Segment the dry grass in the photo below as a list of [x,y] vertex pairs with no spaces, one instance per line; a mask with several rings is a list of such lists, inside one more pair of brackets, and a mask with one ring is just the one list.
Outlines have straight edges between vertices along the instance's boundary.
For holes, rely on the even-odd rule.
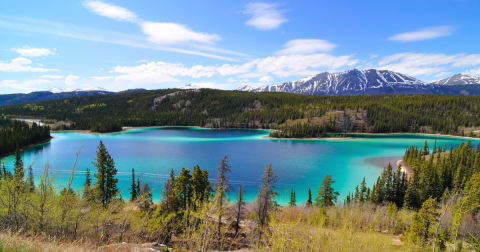
[[70,243],[58,242],[54,240],[51,240],[47,237],[36,237],[32,236],[28,237],[21,235],[14,234],[8,232],[0,233],[0,252],[14,252],[18,251],[27,252],[56,252],[60,251],[67,252],[82,252],[97,251],[93,246],[85,244],[80,241]]

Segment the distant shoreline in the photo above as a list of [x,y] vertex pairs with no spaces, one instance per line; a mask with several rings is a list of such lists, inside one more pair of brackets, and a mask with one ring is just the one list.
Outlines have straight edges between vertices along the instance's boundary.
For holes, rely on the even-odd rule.
[[[30,144],[23,147],[24,148],[19,149],[20,152],[37,145],[43,144],[52,141],[50,140],[54,138],[51,135],[50,138],[47,139],[42,141]],[[15,152],[10,152],[8,153],[0,154],[0,158],[2,158],[15,154]]]
[[[185,128],[194,128],[207,130],[224,129],[237,129],[260,130],[274,132],[279,130],[273,129],[262,129],[240,128],[206,128],[198,126],[181,126],[167,125],[165,126],[124,126],[121,131],[109,132],[102,133],[100,132],[93,132],[89,130],[63,130],[51,131],[52,133],[73,132],[83,133],[88,134],[106,134],[117,133],[127,131],[131,129],[137,129],[160,128],[174,127]],[[331,133],[334,134],[344,134],[361,135],[370,136],[393,135],[402,135],[407,134],[412,135],[427,136],[436,137],[434,136],[443,137],[461,138],[470,139],[475,139],[480,140],[480,138],[442,134],[420,133],[398,132],[396,133]],[[266,136],[264,138],[268,139],[291,140],[352,140],[358,138],[352,137],[331,137],[313,138],[315,137],[307,138],[282,138]]]

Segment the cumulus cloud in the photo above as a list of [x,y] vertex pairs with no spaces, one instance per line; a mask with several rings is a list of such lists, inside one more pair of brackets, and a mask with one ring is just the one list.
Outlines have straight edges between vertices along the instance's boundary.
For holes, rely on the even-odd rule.
[[14,59],[9,63],[0,62],[0,71],[3,72],[43,72],[56,71],[60,71],[57,69],[50,69],[40,68],[29,66],[33,62],[29,59],[21,57],[20,57],[15,59]]
[[260,78],[259,81],[262,82],[269,82],[273,81],[273,77],[269,76],[264,76]]
[[[334,69],[346,66],[352,66],[358,63],[358,60],[352,59],[352,55],[344,56],[335,56],[324,54],[315,54],[311,55],[295,55],[272,57],[253,60],[240,65],[234,65],[226,64],[219,66],[210,66],[196,65],[192,67],[187,67],[180,63],[151,62],[137,66],[116,66],[109,72],[121,74],[116,77],[116,80],[127,80],[136,83],[153,83],[176,82],[181,81],[175,77],[190,77],[194,78],[219,76],[240,75],[240,78],[260,78],[271,74],[280,77],[287,77],[297,75],[303,76],[312,75],[318,73],[321,68]],[[233,78],[228,81],[234,81]]]
[[68,75],[65,80],[65,84],[69,85],[69,86],[77,84],[74,82],[78,79],[80,78],[77,76],[72,75]]
[[387,39],[394,41],[404,42],[408,42],[426,40],[442,37],[451,35],[452,34],[454,30],[454,26],[438,26],[434,27],[429,27],[414,31],[410,32],[397,34]]
[[214,34],[202,33],[196,32],[181,24],[171,23],[144,22],[143,22],[139,24],[141,25],[142,32],[149,36],[147,40],[151,42],[164,45],[180,43],[185,42],[195,42],[199,43],[212,44],[217,41],[222,39],[219,35]]
[[7,87],[15,89],[26,90],[30,90],[35,89],[32,87],[44,84],[48,84],[53,83],[52,81],[41,79],[35,79],[33,80],[26,80],[20,83],[18,81],[14,80],[5,80],[0,82],[0,87]]
[[64,78],[64,76],[56,75],[43,75],[42,78],[45,78],[58,79]]
[[[31,48],[27,46],[22,47],[24,48],[12,48],[12,52],[13,51],[20,53],[22,57],[31,57],[46,56],[52,55],[56,54],[49,49],[45,48]],[[54,51],[57,49],[53,49]]]
[[92,79],[97,80],[105,80],[112,79],[115,77],[111,76],[103,76],[97,77],[99,76],[95,76],[93,77],[92,78]]
[[296,39],[288,42],[284,45],[284,49],[283,49],[275,53],[280,55],[299,54],[311,54],[319,52],[325,52],[333,50],[337,45],[334,44],[326,40],[316,39]]
[[469,75],[473,75],[480,76],[480,68],[476,68],[478,69],[471,69],[464,72],[462,73]]
[[415,76],[418,75],[428,75],[436,73],[446,72],[447,68],[466,66],[480,65],[480,54],[474,54],[470,55],[460,54],[451,55],[439,54],[415,53],[400,53],[384,57],[379,62],[379,68],[389,70],[395,71]]
[[125,8],[111,4],[104,3],[99,1],[86,1],[82,3],[87,9],[101,16],[102,16],[114,19],[120,21],[125,21],[134,22],[138,19],[135,13],[132,12]]
[[248,3],[245,7],[244,13],[252,16],[246,23],[246,25],[254,27],[259,30],[269,30],[276,29],[282,24],[288,21],[282,14],[286,11],[277,9],[278,4],[272,3],[274,4],[262,3]]

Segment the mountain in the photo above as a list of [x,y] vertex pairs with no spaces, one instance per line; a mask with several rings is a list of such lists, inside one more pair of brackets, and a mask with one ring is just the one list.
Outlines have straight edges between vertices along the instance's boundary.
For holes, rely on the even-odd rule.
[[410,76],[400,73],[387,70],[368,69],[364,70],[353,69],[351,70],[334,73],[328,72],[324,72],[295,81],[288,82],[281,84],[261,87],[243,86],[237,89],[238,91],[259,92],[284,92],[300,94],[321,95],[358,95],[363,94],[367,95],[380,94],[471,94],[480,95],[480,85],[474,85],[467,87],[463,85],[480,84],[480,77],[472,76],[461,74],[457,74],[439,81],[427,83]]
[[108,92],[107,90],[99,87],[80,88],[76,89],[75,90],[61,87],[58,87],[48,90],[48,92],[56,93],[75,92]]
[[436,81],[431,82],[428,84],[437,85],[465,85],[480,84],[480,77],[462,74],[456,74],[446,78]]
[[248,86],[244,86],[236,90],[240,90],[254,92],[284,92],[300,94],[321,95],[347,95],[370,94],[400,94],[423,93],[429,93],[434,92],[433,86],[410,76],[395,72],[386,70],[369,69],[365,70],[352,69],[350,70],[336,73],[324,72],[295,81],[283,83],[283,84],[255,88]]
[[11,105],[22,103],[39,101],[55,99],[63,98],[76,97],[90,95],[109,94],[113,94],[114,92],[107,91],[104,89],[99,88],[91,89],[80,89],[74,90],[62,88],[55,88],[48,91],[43,91],[33,92],[26,94],[22,93],[16,94],[8,94],[0,95],[0,106]]

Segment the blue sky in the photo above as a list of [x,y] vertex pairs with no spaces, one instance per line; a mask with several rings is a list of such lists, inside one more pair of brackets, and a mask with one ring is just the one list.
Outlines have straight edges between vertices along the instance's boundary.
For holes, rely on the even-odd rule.
[[25,93],[59,87],[71,89],[91,87],[102,87],[108,90],[117,91],[133,88],[160,89],[192,84],[209,88],[232,89],[245,85],[262,86],[282,83],[324,71],[340,71],[355,68],[361,69],[368,68],[388,69],[410,75],[424,81],[437,80],[459,72],[480,76],[480,0],[390,1],[367,0],[254,2],[246,1],[166,1],[162,0],[120,1],[0,1],[0,94]]

